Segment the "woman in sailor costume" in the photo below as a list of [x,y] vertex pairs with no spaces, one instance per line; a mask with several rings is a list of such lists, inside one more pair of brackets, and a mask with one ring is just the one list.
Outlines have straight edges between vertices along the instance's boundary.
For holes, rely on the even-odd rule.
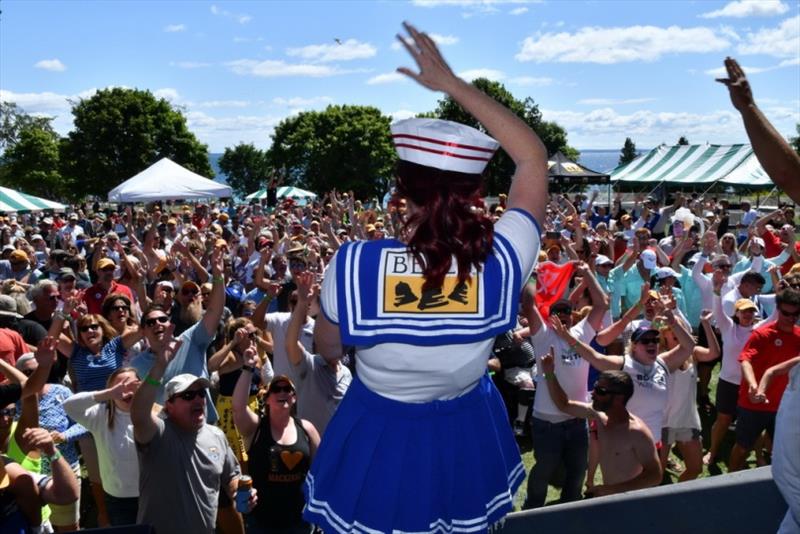
[[[392,124],[392,136],[400,159],[396,173],[398,194],[406,199],[409,213],[401,240],[387,239],[343,244],[326,272],[321,293],[322,313],[315,323],[316,350],[328,359],[341,357],[343,346],[356,346],[357,375],[330,423],[305,484],[305,519],[328,532],[476,532],[489,530],[511,510],[513,497],[525,473],[503,403],[485,371],[495,336],[515,327],[520,293],[539,253],[539,225],[547,199],[547,152],[536,134],[510,111],[453,74],[429,36],[406,24],[409,38],[399,37],[421,70],[397,69],[427,88],[448,94],[482,123],[495,139],[463,124],[431,119],[411,119]],[[481,192],[481,173],[500,144],[517,165],[505,214],[493,225],[484,215],[471,209]]]

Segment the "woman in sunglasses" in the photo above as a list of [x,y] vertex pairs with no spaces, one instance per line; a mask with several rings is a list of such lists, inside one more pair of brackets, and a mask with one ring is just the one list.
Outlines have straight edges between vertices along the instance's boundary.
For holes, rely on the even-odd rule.
[[[138,323],[133,316],[133,311],[131,301],[127,296],[120,294],[111,294],[104,299],[101,312],[103,316],[117,333],[124,334],[131,333],[138,330]],[[126,352],[126,357],[122,364],[127,364],[128,356],[137,353],[143,349],[141,340],[130,347]]]
[[74,395],[64,401],[63,406],[68,415],[91,432],[96,445],[105,506],[109,522],[113,526],[136,523],[139,491],[139,477],[138,460],[133,435],[133,429],[130,417],[130,410],[133,396],[141,383],[135,369],[128,367],[121,367],[111,374],[104,389],[97,391],[85,391]]
[[209,359],[208,364],[209,373],[217,371],[219,376],[219,393],[216,400],[216,406],[219,416],[217,424],[225,433],[231,447],[240,463],[247,462],[247,455],[243,445],[242,438],[234,423],[232,408],[232,397],[244,363],[244,355],[247,350],[257,351],[260,373],[253,373],[247,405],[253,410],[258,410],[257,395],[262,378],[268,383],[273,378],[272,366],[265,353],[272,350],[272,345],[262,340],[261,333],[248,318],[237,318],[228,322],[225,327],[225,336],[226,344]]
[[241,433],[248,456],[248,467],[261,502],[266,504],[256,507],[247,517],[249,533],[271,532],[312,532],[312,527],[301,518],[305,500],[303,493],[303,484],[320,441],[319,434],[311,422],[295,417],[297,397],[293,382],[286,375],[277,375],[271,382],[266,392],[264,413],[258,414],[250,408],[249,396],[253,377],[258,360],[257,352],[251,347],[244,352],[245,362],[235,387],[233,398],[233,415],[236,426]]

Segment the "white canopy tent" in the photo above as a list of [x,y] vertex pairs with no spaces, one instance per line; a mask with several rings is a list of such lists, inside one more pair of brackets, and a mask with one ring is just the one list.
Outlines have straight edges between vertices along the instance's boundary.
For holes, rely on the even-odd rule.
[[230,187],[201,176],[175,163],[167,158],[163,158],[146,169],[121,184],[108,193],[108,200],[114,202],[143,202],[161,200],[171,200],[182,199],[189,200],[210,198],[231,197],[233,192]]

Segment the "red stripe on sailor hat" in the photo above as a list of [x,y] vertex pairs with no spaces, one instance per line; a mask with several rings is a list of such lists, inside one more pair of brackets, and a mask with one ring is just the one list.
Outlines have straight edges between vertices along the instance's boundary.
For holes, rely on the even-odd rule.
[[398,155],[402,160],[443,170],[472,174],[480,174],[500,144],[489,136],[471,127],[458,123],[436,119],[414,119],[399,121],[391,125],[392,136]]

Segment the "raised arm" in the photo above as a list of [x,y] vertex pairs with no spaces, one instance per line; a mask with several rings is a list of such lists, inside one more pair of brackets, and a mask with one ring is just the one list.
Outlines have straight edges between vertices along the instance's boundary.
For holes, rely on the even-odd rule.
[[252,382],[252,376],[255,371],[255,366],[258,360],[256,352],[251,349],[247,349],[244,354],[245,362],[236,384],[233,394],[232,401],[232,406],[234,423],[236,427],[242,435],[248,448],[251,441],[254,436],[258,426],[259,420],[258,415],[253,412],[249,407],[250,386]]
[[702,362],[715,361],[722,353],[719,342],[711,324],[712,312],[709,310],[701,310],[700,322],[709,344],[708,348],[697,345],[694,347],[693,354],[696,360]]
[[590,269],[585,263],[581,263],[577,269],[582,275],[592,300],[592,309],[587,317],[587,321],[592,328],[596,331],[601,327],[604,316],[609,307],[609,298],[600,286],[595,276]]
[[538,220],[544,221],[548,187],[547,166],[547,151],[538,136],[519,118],[506,108],[472,85],[454,75],[429,35],[420,32],[408,23],[403,23],[411,38],[398,37],[418,65],[421,72],[417,73],[407,68],[399,68],[398,72],[405,74],[431,90],[445,92],[476,118],[500,144],[517,166],[508,197],[508,207],[520,208],[530,213]]
[[212,290],[206,311],[202,319],[202,325],[210,337],[215,334],[220,322],[223,313],[225,300],[225,280],[223,274],[223,251],[220,247],[216,247],[213,252],[211,258],[212,271],[213,275],[212,280]]
[[677,319],[671,310],[667,309],[664,313],[667,323],[678,341],[678,345],[660,356],[663,359],[670,371],[675,371],[682,365],[684,361],[692,355],[695,344],[694,339],[686,328],[682,321]]
[[602,371],[611,370],[618,370],[622,368],[623,364],[623,356],[604,355],[597,352],[585,343],[575,338],[567,328],[563,324],[557,316],[551,316],[549,319],[551,326],[559,337],[565,341],[571,348],[594,367],[598,370]]
[[599,345],[604,347],[609,345],[621,336],[627,326],[640,315],[647,300],[651,298],[649,294],[650,288],[649,283],[644,283],[642,287],[640,298],[637,304],[628,309],[619,319],[608,327],[597,333],[596,341]]
[[551,397],[556,407],[562,412],[577,418],[594,418],[599,415],[589,404],[577,401],[570,400],[559,383],[555,372],[554,357],[554,348],[551,346],[548,353],[541,358],[542,371]]
[[785,191],[796,202],[800,202],[800,156],[792,148],[783,137],[771,124],[756,105],[747,79],[744,72],[735,59],[728,57],[724,62],[729,77],[716,80],[728,87],[732,103],[742,116],[745,128],[752,145],[753,150],[759,162],[775,184]]
[[295,276],[295,281],[297,284],[297,291],[298,299],[296,304],[293,309],[287,329],[285,342],[288,359],[292,366],[298,366],[303,360],[303,347],[299,340],[302,327],[306,321],[310,299],[313,298],[313,288],[315,277],[313,273],[306,271]]

